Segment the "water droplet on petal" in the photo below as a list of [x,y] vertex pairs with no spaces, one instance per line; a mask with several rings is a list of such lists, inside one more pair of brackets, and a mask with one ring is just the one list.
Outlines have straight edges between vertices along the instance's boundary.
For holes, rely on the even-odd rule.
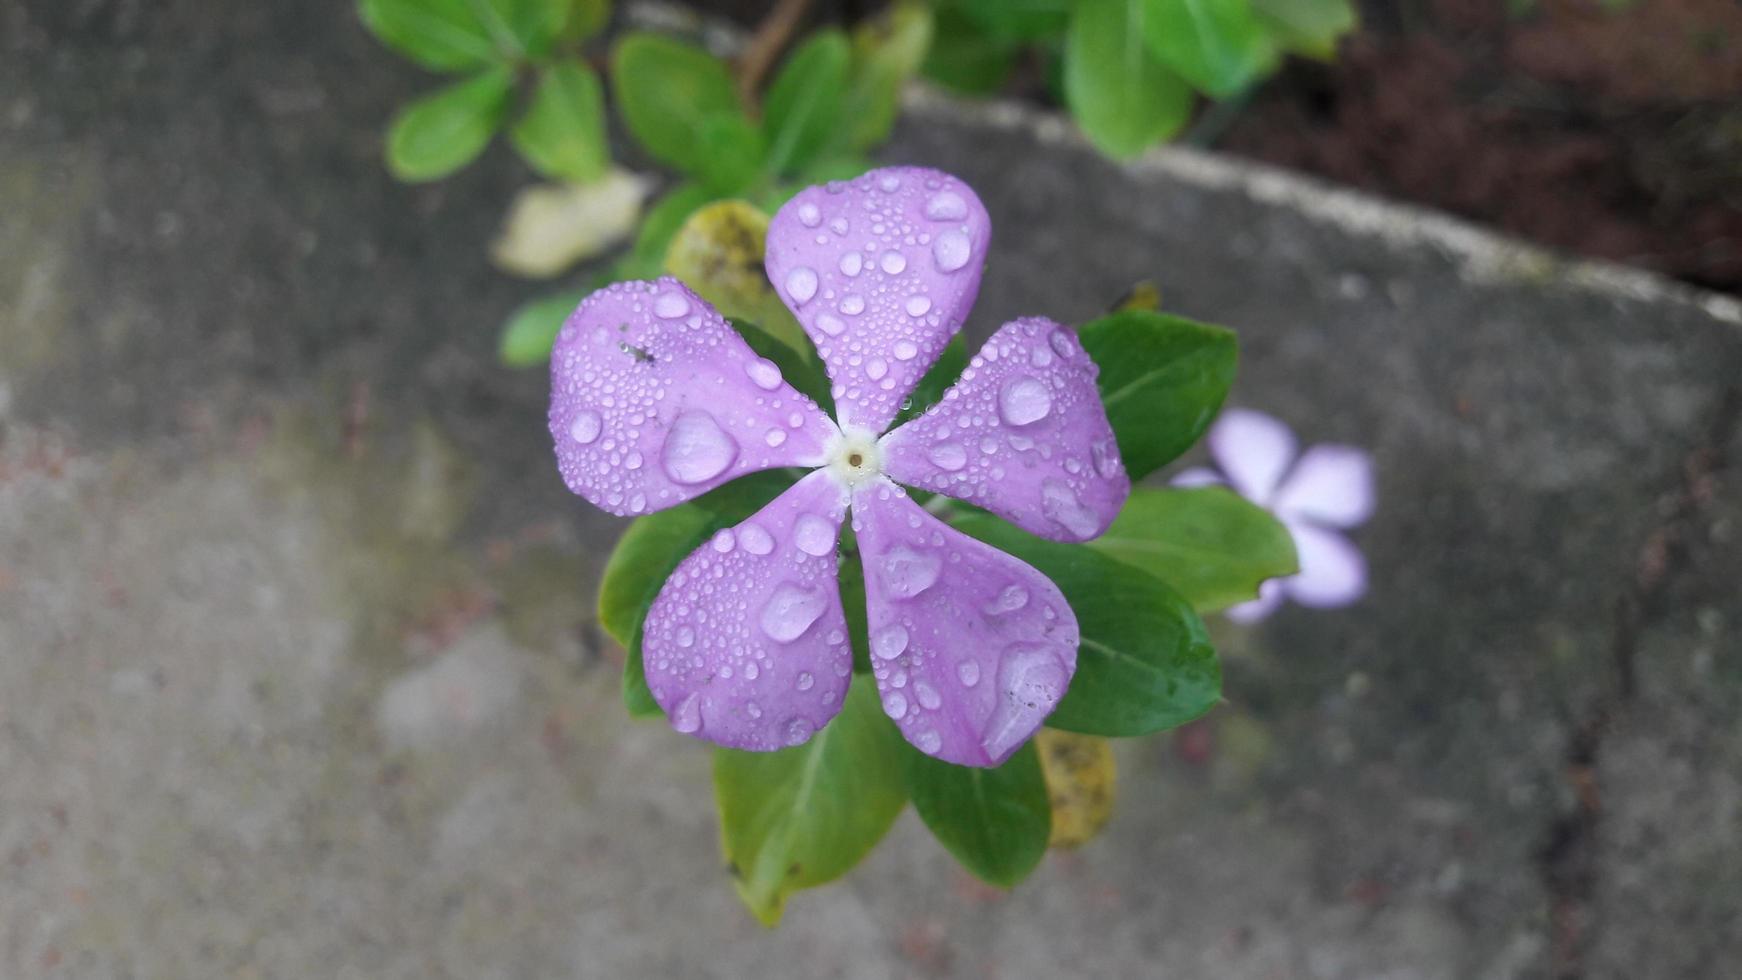
[[1060,357],[1069,358],[1075,354],[1075,346],[1063,330],[1055,330],[1049,337],[1049,344]]
[[814,203],[806,202],[800,205],[797,211],[798,219],[807,227],[816,227],[820,222],[821,218],[820,211]]
[[884,253],[880,259],[880,266],[886,274],[896,275],[905,270],[907,264],[904,256],[898,251],[891,250]]
[[653,306],[654,314],[663,319],[675,319],[687,315],[690,311],[690,304],[681,294],[674,292],[661,293],[655,300]]
[[693,734],[700,730],[702,723],[699,694],[691,692],[677,707],[671,715],[671,726],[680,733]]
[[934,446],[928,454],[930,461],[941,469],[954,472],[961,469],[967,461],[967,452],[959,443],[947,442]]
[[1122,465],[1118,455],[1116,443],[1113,439],[1098,440],[1090,445],[1091,455],[1096,471],[1104,478],[1113,478],[1120,470]]
[[772,428],[765,434],[765,443],[771,447],[777,447],[783,444],[787,439],[787,435],[786,431],[778,428]]
[[794,542],[800,550],[813,556],[821,557],[832,553],[835,549],[837,534],[836,526],[826,519],[814,514],[803,514],[796,522],[794,528]]
[[918,346],[910,340],[899,340],[893,346],[893,353],[898,360],[907,361],[913,359],[918,353]]
[[937,731],[932,729],[927,729],[914,736],[913,744],[927,755],[934,755],[941,749],[942,743],[941,737]]
[[907,649],[909,634],[906,628],[898,623],[881,628],[871,639],[871,651],[882,659],[894,659]]
[[791,270],[786,277],[785,286],[787,294],[794,302],[802,305],[810,300],[816,293],[818,286],[818,279],[815,271],[808,267],[800,266]]
[[1094,513],[1083,505],[1077,495],[1067,483],[1057,479],[1046,479],[1042,485],[1042,512],[1067,530],[1079,540],[1086,540],[1095,536],[1101,529],[1100,520]]
[[758,357],[746,362],[745,372],[756,385],[764,390],[773,391],[779,387],[783,379],[779,368],[772,361]]
[[777,642],[790,642],[799,638],[820,618],[827,605],[826,599],[818,592],[789,584],[782,584],[776,588],[763,609],[760,618],[760,625],[764,633]]
[[977,662],[972,660],[962,660],[957,667],[957,675],[964,687],[972,688],[977,685],[980,678],[980,668]]
[[745,523],[738,528],[738,541],[745,551],[753,555],[762,556],[769,554],[773,549],[775,543],[773,537],[766,529],[755,523]]
[[844,322],[832,315],[824,313],[817,316],[815,323],[817,327],[829,336],[839,336],[845,328]]
[[1030,424],[1046,417],[1051,409],[1051,394],[1045,383],[1031,377],[1020,376],[1005,383],[999,393],[999,414],[1006,423],[1017,426]]
[[885,584],[891,594],[898,598],[910,598],[918,595],[935,583],[941,571],[942,559],[936,554],[917,551],[905,546],[898,546],[891,549],[882,562]]
[[967,234],[957,229],[952,229],[939,235],[934,241],[932,247],[934,261],[939,270],[945,272],[953,272],[961,269],[968,264],[972,256],[973,249],[971,241]]
[[863,267],[863,258],[860,252],[850,251],[842,255],[839,261],[840,272],[850,277],[858,276],[861,272]]
[[997,615],[1018,610],[1026,606],[1029,600],[1029,595],[1026,589],[1018,584],[1012,584],[1003,589],[989,602],[982,608],[987,615]]
[[736,458],[737,445],[711,415],[699,410],[691,410],[678,415],[667,434],[661,453],[662,466],[670,479],[683,484],[695,484],[707,481],[725,471]]
[[814,686],[815,680],[814,676],[809,672],[800,672],[797,676],[795,687],[799,692],[808,691]]
[[908,713],[908,703],[906,698],[900,691],[887,691],[883,698],[883,705],[886,713],[890,718],[899,721]]
[[732,530],[728,528],[723,528],[714,535],[711,541],[712,546],[717,553],[730,553],[736,545],[736,539]]
[[873,358],[866,364],[866,374],[873,381],[880,380],[887,374],[888,366],[887,362],[881,358]]
[[686,648],[692,646],[695,636],[693,629],[687,626],[679,628],[676,632],[674,638],[676,643],[679,647]]
[[858,294],[849,294],[842,299],[838,308],[841,313],[848,315],[857,315],[863,312],[866,306],[864,297]]
[[922,680],[914,683],[913,692],[916,699],[923,708],[930,710],[934,710],[941,706],[941,698],[939,693],[931,686]]
[[905,308],[909,316],[917,318],[925,315],[931,308],[931,302],[928,297],[921,295],[914,295],[909,297],[905,304]]
[[1069,675],[1050,648],[1036,645],[1014,644],[1004,651],[997,675],[997,699],[981,738],[982,744],[993,760],[1001,760],[1016,746],[1029,737],[1051,711],[1065,691]]
[[927,202],[924,209],[926,217],[935,221],[959,221],[967,216],[967,205],[963,198],[951,191],[943,191],[932,196]]
[[569,434],[574,441],[580,444],[589,444],[596,440],[602,431],[602,417],[595,411],[584,409],[576,414],[569,428]]
[[795,717],[788,722],[785,728],[784,735],[785,744],[789,747],[801,745],[810,739],[815,731],[814,725],[809,721],[801,717]]

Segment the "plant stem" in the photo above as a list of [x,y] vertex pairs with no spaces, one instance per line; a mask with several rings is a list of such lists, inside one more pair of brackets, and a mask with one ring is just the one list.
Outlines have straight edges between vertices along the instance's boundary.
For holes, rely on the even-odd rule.
[[739,60],[739,90],[741,98],[747,109],[754,111],[759,104],[758,95],[763,81],[803,20],[813,0],[778,0],[748,41]]

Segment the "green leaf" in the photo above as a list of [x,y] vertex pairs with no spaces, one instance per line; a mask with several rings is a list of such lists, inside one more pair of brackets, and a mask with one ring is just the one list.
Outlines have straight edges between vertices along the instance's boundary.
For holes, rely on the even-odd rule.
[[1248,0],[1143,0],[1146,10],[1144,21],[1145,37],[1158,59],[1204,92],[1219,98],[1236,94],[1274,66],[1276,54],[1273,42],[1254,16]]
[[1035,747],[1030,741],[996,769],[959,766],[927,756],[905,743],[902,759],[907,790],[919,815],[942,845],[974,875],[995,886],[1009,888],[1020,882],[1036,867],[1048,847],[1052,819],[1050,797]]
[[940,353],[938,358],[917,383],[913,391],[903,402],[903,406],[890,426],[892,429],[919,415],[942,398],[947,389],[959,379],[968,362],[965,341],[959,333]]
[[923,62],[923,72],[930,79],[959,92],[972,95],[988,95],[998,90],[1013,69],[1020,47],[1015,42],[989,34],[952,5],[937,9],[933,39]]
[[603,176],[610,162],[605,123],[603,94],[597,74],[588,66],[573,60],[562,60],[541,69],[539,85],[524,116],[512,129],[511,136],[518,151],[537,170],[548,177],[586,184]]
[[1100,368],[1099,389],[1125,465],[1133,480],[1138,480],[1177,457],[1195,443],[1216,416],[1232,382],[1239,350],[1232,331],[1164,314],[1133,310],[1114,313],[1086,324],[1078,332],[1086,350]]
[[459,71],[481,67],[499,58],[499,53],[468,0],[359,0],[359,15],[366,27],[383,43],[426,68],[438,71]]
[[500,45],[523,56],[540,57],[549,52],[567,20],[569,0],[470,0],[481,12],[487,26],[498,35]]
[[699,145],[703,148],[702,165],[695,175],[718,197],[736,196],[749,189],[763,174],[765,155],[765,145],[762,131],[743,114],[715,114],[704,120],[698,133]]
[[1159,579],[1087,547],[1045,541],[988,515],[962,515],[953,522],[958,529],[1030,563],[1058,586],[1078,619],[1081,636],[1077,669],[1064,699],[1046,721],[1048,727],[1087,734],[1120,737],[1137,736],[1170,729],[1205,714],[1220,698],[1220,670],[1204,625],[1187,601]]
[[626,704],[633,716],[640,717],[659,712],[646,687],[640,647],[640,629],[646,613],[673,569],[718,529],[742,522],[793,483],[790,471],[778,470],[747,474],[692,501],[636,519],[624,533],[606,563],[601,582],[598,604],[600,625],[627,651],[623,685]]
[[650,155],[688,174],[702,174],[708,170],[708,149],[702,134],[706,121],[715,115],[743,116],[732,77],[724,62],[699,48],[651,33],[630,33],[618,40],[612,57],[611,78],[619,108],[631,132]]
[[430,181],[447,175],[473,160],[488,143],[506,111],[513,74],[505,69],[491,69],[411,103],[398,114],[390,126],[387,143],[387,163],[394,176],[408,182]]
[[567,17],[561,35],[564,40],[577,43],[588,39],[600,33],[609,23],[613,6],[611,0],[571,0]]
[[1042,41],[1059,36],[1065,29],[1072,0],[948,0],[948,6],[957,9],[969,20],[991,35],[1012,41]]
[[1285,48],[1309,57],[1328,60],[1334,56],[1337,40],[1356,26],[1357,12],[1351,0],[1252,0],[1255,17]]
[[666,256],[673,238],[695,211],[714,199],[712,192],[698,184],[682,184],[668,192],[645,213],[635,241],[628,254],[615,270],[617,279],[646,279],[656,277],[664,272]]
[[882,713],[874,687],[865,678],[855,678],[840,714],[804,745],[765,754],[718,748],[714,755],[714,780],[721,825],[722,848],[742,900],[762,924],[777,925],[791,893],[831,881],[855,866],[887,832],[907,800],[899,758],[903,742]]
[[829,29],[816,32],[790,54],[768,88],[763,107],[763,128],[767,146],[766,168],[770,174],[784,175],[806,166],[824,149],[836,127],[844,121],[841,113],[851,51],[845,35],[839,30]]
[[1091,141],[1107,155],[1126,158],[1179,131],[1189,119],[1194,96],[1184,81],[1160,63],[1143,41],[1144,0],[1078,0],[1070,21],[1064,56],[1064,87],[1070,111]]
[[[842,112],[845,149],[861,153],[886,139],[898,114],[902,86],[919,71],[933,38],[933,19],[931,8],[918,0],[901,0],[855,27],[851,36],[852,54],[848,88]],[[819,179],[813,167],[805,176],[811,179]]]
[[517,309],[504,326],[499,345],[499,358],[504,365],[511,367],[530,367],[547,361],[556,336],[568,316],[591,291],[587,288],[560,292],[528,302]]
[[1257,597],[1260,584],[1267,579],[1291,575],[1299,570],[1294,547],[1287,529],[1266,511],[1224,488],[1135,489],[1107,532],[1087,546],[1163,580],[1182,596],[1201,614],[1217,611]]

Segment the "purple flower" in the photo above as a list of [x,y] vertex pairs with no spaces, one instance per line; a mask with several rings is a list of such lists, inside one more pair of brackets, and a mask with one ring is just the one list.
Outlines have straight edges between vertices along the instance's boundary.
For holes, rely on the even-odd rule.
[[799,193],[774,216],[768,236],[766,273],[815,345],[831,381],[839,424],[787,383],[774,363],[758,357],[716,312],[676,279],[619,283],[593,294],[569,317],[553,349],[550,425],[562,474],[571,489],[611,513],[631,516],[677,505],[745,473],[785,466],[814,469],[762,510],[699,547],[670,575],[643,622],[642,649],[649,688],[677,730],[732,748],[771,750],[804,743],[840,710],[852,675],[852,654],[837,582],[839,530],[850,509],[864,572],[872,673],[884,707],[908,741],[929,754],[960,765],[997,766],[1026,741],[1061,699],[1075,670],[1079,632],[1074,614],[1054,584],[1030,565],[950,528],[909,497],[899,483],[966,500],[1047,539],[1078,542],[1102,534],[1130,493],[1095,381],[1098,371],[1070,328],[1039,317],[1017,320],[997,330],[938,405],[889,432],[903,401],[960,327],[977,293],[991,222],[973,190],[949,174],[919,168],[891,168]]
[[1185,470],[1174,479],[1175,486],[1198,486],[1228,483],[1243,496],[1272,512],[1286,526],[1296,546],[1300,567],[1299,574],[1265,582],[1257,599],[1229,608],[1225,615],[1238,622],[1252,622],[1268,616],[1287,597],[1302,605],[1321,608],[1347,606],[1366,594],[1367,568],[1360,551],[1340,531],[1360,525],[1370,517],[1375,503],[1371,457],[1364,449],[1340,444],[1318,444],[1297,455],[1297,439],[1285,424],[1267,414],[1242,408],[1223,411],[1208,435],[1208,446],[1222,473],[1203,468]]

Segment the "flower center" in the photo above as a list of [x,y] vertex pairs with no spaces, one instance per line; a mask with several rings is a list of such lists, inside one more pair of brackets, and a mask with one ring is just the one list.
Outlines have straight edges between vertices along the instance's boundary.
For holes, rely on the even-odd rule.
[[850,430],[842,433],[828,449],[828,467],[838,480],[851,489],[873,480],[881,474],[881,453],[874,435],[864,431]]

